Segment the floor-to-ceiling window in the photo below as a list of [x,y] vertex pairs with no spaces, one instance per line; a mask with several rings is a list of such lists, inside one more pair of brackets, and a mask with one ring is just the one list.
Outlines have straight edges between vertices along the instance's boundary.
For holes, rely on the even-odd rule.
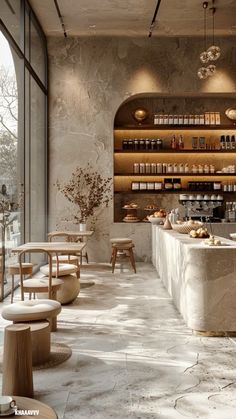
[[10,282],[7,276],[7,266],[14,259],[11,249],[23,241],[41,241],[45,240],[47,217],[47,201],[46,197],[47,185],[47,62],[46,40],[35,15],[26,0],[0,0],[0,155],[0,219],[1,235],[0,239],[1,293],[0,298],[10,290]]

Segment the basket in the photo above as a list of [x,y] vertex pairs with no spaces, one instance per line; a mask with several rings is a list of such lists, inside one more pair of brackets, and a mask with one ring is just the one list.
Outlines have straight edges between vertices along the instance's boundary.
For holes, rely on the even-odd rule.
[[180,224],[172,224],[172,229],[180,233],[185,234],[189,234],[191,230],[196,230],[204,225],[203,224],[202,222],[197,222],[193,224],[186,224],[188,223]]

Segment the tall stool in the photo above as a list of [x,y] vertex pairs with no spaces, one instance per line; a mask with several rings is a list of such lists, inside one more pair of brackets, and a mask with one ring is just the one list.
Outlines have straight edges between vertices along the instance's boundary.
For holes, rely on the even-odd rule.
[[[12,284],[11,299],[11,303],[13,303],[14,291],[14,276],[16,275],[20,275],[20,264],[18,263],[13,263],[15,264],[8,265],[8,272],[12,277]],[[22,274],[24,278],[25,276],[26,275],[32,275],[33,271],[33,264],[31,263],[22,263]]]
[[114,273],[115,266],[117,255],[122,254],[129,256],[131,264],[133,268],[135,273],[136,273],[135,259],[134,260],[133,248],[135,247],[132,241],[132,239],[126,238],[115,238],[110,240],[112,245],[112,253],[111,257],[112,269],[112,273]]

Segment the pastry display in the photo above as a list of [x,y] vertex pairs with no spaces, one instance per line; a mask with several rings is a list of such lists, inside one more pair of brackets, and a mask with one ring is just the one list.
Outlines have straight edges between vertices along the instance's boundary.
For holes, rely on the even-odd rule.
[[191,238],[206,238],[210,237],[210,236],[208,232],[207,228],[202,227],[196,230],[191,230],[189,234]]
[[209,246],[220,246],[222,244],[220,240],[216,238],[215,237],[214,235],[210,235],[210,237],[208,239],[204,240],[204,244],[208,245]]
[[155,212],[154,211],[153,217],[160,218],[165,218],[167,214],[165,210],[163,209],[161,209],[159,210]]
[[127,214],[123,219],[124,222],[138,222],[140,221],[138,217],[132,214]]
[[154,204],[149,204],[145,206],[144,210],[154,210],[152,211],[157,210],[158,210],[158,207]]
[[138,204],[134,203],[130,202],[132,203],[126,204],[122,207],[124,208],[122,209],[137,209],[138,208]]

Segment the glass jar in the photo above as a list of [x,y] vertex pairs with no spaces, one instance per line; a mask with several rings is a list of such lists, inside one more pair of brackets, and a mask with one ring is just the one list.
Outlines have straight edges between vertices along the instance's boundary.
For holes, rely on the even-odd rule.
[[165,178],[164,181],[164,189],[167,190],[172,190],[173,188],[173,179],[171,178]]
[[134,143],[132,139],[129,139],[128,142],[128,148],[129,150],[133,150],[134,146]]
[[144,139],[141,138],[139,142],[139,149],[141,150],[145,150],[145,143]]
[[151,142],[151,150],[153,150],[157,149],[157,144],[156,139],[152,139]]
[[138,174],[139,172],[139,163],[134,163],[133,168],[133,173]]
[[217,181],[214,181],[213,184],[213,190],[221,190],[221,182]]
[[155,174],[156,172],[157,174],[157,168],[156,163],[151,163],[151,173]]
[[156,147],[158,150],[162,149],[162,144],[163,146],[162,141],[161,139],[157,139],[156,142]]
[[145,172],[145,164],[144,163],[140,163],[139,166],[139,172],[142,174],[146,173]]
[[139,185],[139,189],[142,190],[146,190],[147,188],[147,183],[145,182],[140,182]]
[[140,189],[140,182],[132,182],[131,187],[132,191],[135,191]]
[[139,140],[138,139],[134,139],[134,150],[139,150],[140,146],[139,148],[140,143],[139,145]]
[[174,179],[173,180],[173,189],[176,190],[180,190],[182,187],[181,183],[181,179],[180,178],[176,178]]
[[156,172],[158,173],[162,173],[162,164],[161,163],[157,163],[156,166]]
[[147,182],[147,190],[154,190],[154,182]]
[[162,190],[162,182],[158,181],[160,182],[155,182],[154,185],[154,189],[157,190]]
[[151,164],[149,163],[145,163],[145,172],[146,174],[150,174],[151,172]]
[[145,150],[149,150],[151,147],[151,143],[149,139],[147,137],[145,140]]
[[122,148],[123,150],[127,150],[128,148],[128,140],[127,139],[123,139],[122,144]]

